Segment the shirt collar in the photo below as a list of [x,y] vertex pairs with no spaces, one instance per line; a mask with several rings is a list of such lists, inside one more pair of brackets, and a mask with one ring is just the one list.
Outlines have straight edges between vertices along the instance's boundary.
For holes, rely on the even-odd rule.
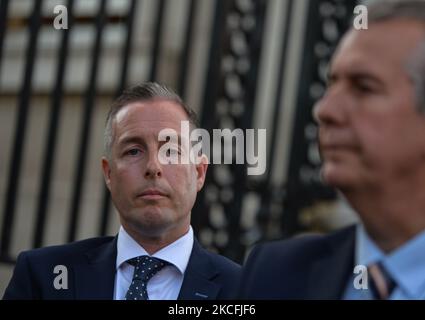
[[425,260],[422,255],[425,251],[425,231],[420,233],[410,240],[389,254],[385,254],[374,242],[369,236],[364,228],[361,224],[357,226],[356,235],[356,265],[367,265],[381,261],[390,275],[401,289],[413,299],[422,296],[425,291]]
[[363,224],[359,224],[356,229],[356,254],[355,252],[356,265],[361,265],[368,266],[377,262],[383,260],[384,254],[377,246],[369,236],[364,228]]
[[[192,227],[190,225],[189,231],[184,235],[172,243],[153,254],[152,257],[159,258],[168,262],[175,266],[183,275],[185,272],[192,250],[194,240]],[[121,226],[118,234],[116,268],[120,268],[122,264],[128,260],[138,256],[145,255],[150,256],[143,247],[138,244],[125,230],[122,226]]]

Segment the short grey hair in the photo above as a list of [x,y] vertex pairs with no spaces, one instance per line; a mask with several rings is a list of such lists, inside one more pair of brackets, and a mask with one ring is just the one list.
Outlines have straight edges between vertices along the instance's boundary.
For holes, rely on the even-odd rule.
[[[423,24],[425,29],[425,0],[377,0],[373,1],[364,1],[368,9],[368,22],[373,23],[396,19],[409,19]],[[420,112],[425,114],[425,35],[424,38],[415,51],[406,63],[406,70],[414,85],[417,102],[417,107]]]
[[180,105],[187,115],[190,123],[195,128],[199,127],[199,124],[197,116],[195,112],[183,102],[182,98],[170,88],[162,84],[154,82],[144,82],[146,83],[139,84],[124,90],[122,94],[113,101],[107,116],[104,134],[104,154],[109,160],[111,157],[111,149],[114,138],[113,125],[113,121],[117,113],[124,107],[131,103],[138,102],[145,102],[160,99],[171,101]]

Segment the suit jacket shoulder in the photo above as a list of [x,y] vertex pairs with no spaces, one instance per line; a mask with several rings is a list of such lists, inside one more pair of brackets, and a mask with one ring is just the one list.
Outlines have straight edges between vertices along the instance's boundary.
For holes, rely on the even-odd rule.
[[[104,259],[114,267],[114,262],[116,254],[116,246],[114,246],[114,237],[99,237],[75,242],[68,244],[56,246],[52,246],[26,251],[19,254],[15,268],[12,277],[3,297],[3,299],[71,299],[76,298],[74,288],[79,279],[78,271],[82,266],[96,262],[96,259]],[[55,277],[62,275],[67,283],[62,283],[62,287],[58,289],[55,285]],[[99,247],[104,256],[91,255],[92,251],[96,252]],[[111,272],[111,268],[103,266],[103,268]],[[55,269],[58,265],[60,269]],[[84,273],[80,276],[84,277]]]
[[252,251],[243,269],[240,291],[239,296],[244,299],[338,299],[342,293],[354,260],[354,227],[350,227],[328,235],[312,235],[296,237],[292,239],[257,245]]
[[195,239],[191,255],[185,274],[181,290],[179,295],[179,299],[189,300],[220,299],[232,299],[236,297],[239,283],[241,268],[238,264],[223,256],[210,252],[202,247]]

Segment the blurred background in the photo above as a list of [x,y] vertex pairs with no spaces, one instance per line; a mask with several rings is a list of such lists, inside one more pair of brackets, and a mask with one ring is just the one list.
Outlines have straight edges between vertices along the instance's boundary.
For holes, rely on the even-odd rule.
[[[192,224],[198,238],[205,246],[241,263],[253,245],[261,241],[282,239],[309,232],[328,232],[354,222],[356,218],[351,210],[335,191],[322,185],[319,172],[320,160],[316,140],[317,128],[311,116],[313,104],[324,93],[327,66],[336,44],[349,25],[356,0],[41,0],[0,0],[0,297],[8,283],[18,253],[23,250],[68,242],[101,235],[115,235],[120,225],[104,184],[100,164],[103,146],[103,130],[106,116],[112,99],[126,87],[148,80],[161,82],[175,89],[200,116],[202,127],[208,130],[224,128],[267,129],[267,154],[258,155],[268,162],[264,175],[246,176],[246,165],[210,165],[206,183],[192,212]],[[64,11],[53,13],[56,5],[63,5],[67,10],[66,29],[54,29],[54,19]]]

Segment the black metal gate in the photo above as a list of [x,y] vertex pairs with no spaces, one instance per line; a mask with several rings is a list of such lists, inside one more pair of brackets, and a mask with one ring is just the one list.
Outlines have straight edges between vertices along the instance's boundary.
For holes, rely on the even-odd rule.
[[[309,227],[301,224],[297,216],[301,209],[321,199],[334,199],[334,192],[321,184],[318,173],[319,159],[311,150],[315,148],[315,126],[311,117],[311,106],[324,90],[324,66],[328,61],[342,32],[347,28],[355,1],[321,0],[299,1],[285,0],[281,16],[284,22],[276,37],[279,41],[279,56],[277,60],[276,94],[272,97],[271,122],[267,132],[267,170],[261,177],[246,176],[247,165],[212,165],[208,172],[207,183],[200,195],[192,214],[194,230],[205,245],[241,262],[248,248],[257,241],[290,236]],[[64,100],[69,94],[66,81],[72,47],[71,36],[79,32],[78,26],[89,26],[93,29],[86,83],[77,94],[82,100],[81,120],[73,133],[78,133],[78,145],[73,162],[73,177],[67,212],[67,230],[62,242],[76,241],[81,214],[82,195],[91,191],[84,188],[84,180],[87,174],[88,152],[93,142],[91,138],[97,96],[102,95],[110,100],[133,81],[129,75],[138,56],[134,46],[137,37],[147,37],[149,41],[143,49],[148,58],[146,75],[140,76],[139,81],[155,80],[164,81],[160,74],[165,52],[166,19],[172,0],[136,0],[120,1],[122,9],[116,12],[107,8],[116,1],[98,0],[94,11],[87,14],[74,10],[81,0],[63,0],[56,3],[66,6],[68,15],[68,29],[54,31],[60,34],[60,42],[57,48],[54,81],[45,93],[49,103],[48,118],[35,205],[33,209],[34,220],[31,247],[45,246],[46,222],[49,218],[49,205],[52,189],[53,169],[57,160],[58,133],[63,115]],[[179,24],[181,37],[177,59],[172,61],[174,73],[164,80],[186,99],[194,94],[189,70],[194,62],[194,52],[200,44],[195,38],[201,7],[208,5],[211,10],[206,52],[201,74],[203,85],[199,101],[202,127],[210,131],[215,128],[223,128],[230,123],[233,128],[249,129],[254,127],[256,109],[263,108],[255,103],[261,89],[259,80],[265,54],[266,25],[270,18],[273,0],[180,0],[184,5],[183,22]],[[24,60],[23,76],[18,88],[11,90],[0,85],[0,98],[7,96],[16,99],[16,119],[11,150],[1,150],[10,161],[5,173],[2,200],[0,244],[0,262],[14,263],[17,254],[11,251],[17,207],[20,200],[18,191],[22,182],[22,162],[27,141],[28,115],[33,106],[30,99],[37,93],[34,87],[34,71],[37,66],[40,33],[52,31],[55,15],[43,0],[29,1],[31,8],[28,15],[16,15],[11,11],[12,1],[0,0],[0,75],[5,69],[5,39],[17,29],[25,29],[29,36],[24,48]],[[300,17],[294,8],[306,1],[304,41],[300,51],[299,83],[296,87],[296,110],[285,182],[281,184],[274,183],[272,168],[281,139],[278,133],[279,122],[283,109],[281,101],[287,92],[282,91],[289,58],[290,38],[294,31],[294,24]],[[117,47],[119,54],[115,84],[114,88],[104,89],[99,80],[101,56],[108,50],[104,47],[106,28],[121,27],[125,36]],[[96,232],[92,236],[107,234],[111,219],[111,204],[107,190],[103,187]],[[136,29],[135,25],[141,18],[141,8],[146,2],[150,2],[152,21],[151,28],[144,30]],[[252,225],[242,223],[246,201],[250,196],[259,199]],[[219,216],[224,217],[220,222],[214,221]]]

